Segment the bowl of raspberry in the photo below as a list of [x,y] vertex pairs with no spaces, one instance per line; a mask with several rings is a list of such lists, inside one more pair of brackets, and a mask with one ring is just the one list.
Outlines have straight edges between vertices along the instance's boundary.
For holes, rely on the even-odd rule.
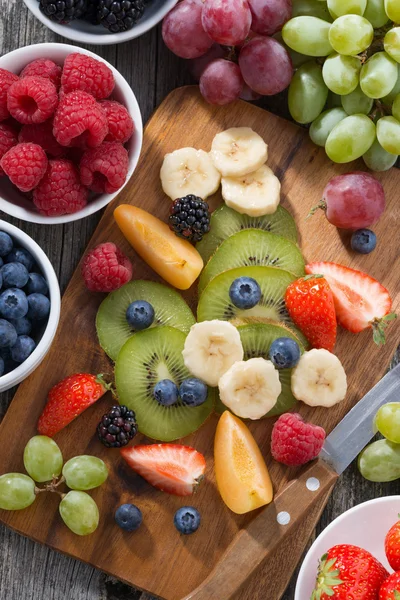
[[179,0],[70,0],[66,1],[52,0],[23,0],[33,15],[51,30],[64,37],[81,43],[103,45],[118,44],[139,37],[157,25]]
[[52,343],[59,323],[61,299],[57,277],[47,256],[36,242],[21,230],[5,221],[0,220],[0,392],[7,390],[21,382],[35,370],[45,357]]
[[0,57],[0,198],[2,211],[14,217],[35,223],[52,224],[71,222],[95,213],[111,202],[129,181],[137,165],[142,145],[143,128],[140,110],[134,93],[124,78],[114,67],[92,52],[64,44],[46,43],[22,48]]

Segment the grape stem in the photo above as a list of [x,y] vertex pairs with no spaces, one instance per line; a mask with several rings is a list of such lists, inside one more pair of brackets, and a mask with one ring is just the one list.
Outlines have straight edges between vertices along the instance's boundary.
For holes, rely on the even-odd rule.
[[327,210],[327,204],[325,200],[323,199],[321,199],[318,203],[318,204],[313,207],[310,211],[306,218],[306,220],[307,220],[314,215],[317,211],[317,210],[321,209],[325,211]]

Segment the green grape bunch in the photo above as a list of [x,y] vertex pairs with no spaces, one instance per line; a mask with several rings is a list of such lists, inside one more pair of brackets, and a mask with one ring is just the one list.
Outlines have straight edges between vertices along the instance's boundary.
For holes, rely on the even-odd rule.
[[310,125],[309,133],[312,140],[316,145],[324,147],[329,158],[336,163],[347,163],[362,157],[368,168],[375,171],[386,171],[395,164],[400,153],[400,0],[293,0],[293,17],[284,26],[280,35],[291,56],[296,71],[289,88],[288,96],[289,110],[294,120],[303,125]]

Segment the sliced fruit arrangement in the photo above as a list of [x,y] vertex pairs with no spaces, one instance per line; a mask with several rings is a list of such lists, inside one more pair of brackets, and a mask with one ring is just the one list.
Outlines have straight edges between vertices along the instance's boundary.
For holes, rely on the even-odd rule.
[[276,461],[289,466],[298,466],[303,465],[317,458],[323,446],[325,440],[326,434],[323,428],[304,421],[300,414],[293,413],[288,413],[280,416],[274,426],[271,437],[271,454]]
[[173,200],[186,196],[188,194],[194,194],[204,200],[216,192],[219,188],[221,181],[221,174],[214,164],[209,154],[202,150],[197,150],[193,148],[181,148],[165,156],[160,174],[162,186],[165,193]]

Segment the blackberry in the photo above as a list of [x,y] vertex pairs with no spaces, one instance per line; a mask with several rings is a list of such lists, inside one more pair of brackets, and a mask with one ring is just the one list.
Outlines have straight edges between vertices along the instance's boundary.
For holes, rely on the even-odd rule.
[[176,235],[192,242],[198,242],[202,240],[204,234],[208,233],[210,229],[210,214],[208,204],[200,198],[194,195],[188,195],[174,201],[170,208],[169,225],[170,229],[174,231]]
[[128,444],[134,437],[138,430],[135,414],[133,411],[122,405],[112,406],[110,411],[103,416],[97,428],[98,439],[108,448],[119,448]]
[[138,21],[142,17],[146,3],[144,0],[99,0],[99,4],[98,13],[101,24],[113,33],[117,33],[130,30]]
[[61,24],[66,24],[75,19],[81,18],[87,9],[87,0],[39,0],[39,7],[43,14],[51,20]]

